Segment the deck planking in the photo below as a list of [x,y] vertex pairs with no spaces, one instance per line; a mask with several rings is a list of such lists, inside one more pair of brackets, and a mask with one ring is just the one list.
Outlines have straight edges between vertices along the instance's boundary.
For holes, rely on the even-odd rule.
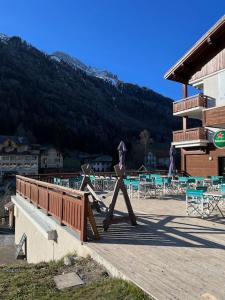
[[[88,243],[89,247],[105,260],[115,267],[124,277],[133,282],[156,299],[162,300],[179,299],[185,300],[206,299],[213,300],[217,299],[221,300],[225,299],[225,220],[216,215],[206,220],[199,218],[186,216],[185,209],[185,200],[181,197],[172,196],[165,199],[153,199],[139,200],[135,198],[131,201],[138,220],[138,226],[134,227],[128,224],[115,224],[110,226],[108,232],[103,232],[99,226],[101,238],[100,242]],[[126,212],[126,208],[122,198],[118,202],[116,209],[120,213]],[[110,198],[106,198],[108,204]]]

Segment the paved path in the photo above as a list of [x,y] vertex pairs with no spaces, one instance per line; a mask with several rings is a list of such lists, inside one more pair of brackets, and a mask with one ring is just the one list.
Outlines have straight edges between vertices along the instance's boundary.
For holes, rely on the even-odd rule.
[[0,265],[3,264],[7,264],[11,263],[18,262],[15,258],[15,253],[14,236],[14,232],[5,226],[1,225],[0,226]]
[[[173,197],[165,199],[131,200],[137,216],[139,225],[135,227],[125,224],[121,224],[111,225],[109,231],[105,233],[101,231],[102,238],[100,242],[88,244],[90,248],[120,271],[128,279],[132,281],[157,299],[163,300],[172,299],[191,300],[204,299],[213,300],[218,299],[225,300],[225,220],[221,219],[216,216],[208,220],[203,220],[199,218],[187,217],[185,213],[185,204],[184,200]],[[117,207],[118,211],[125,211],[125,206],[121,198]]]

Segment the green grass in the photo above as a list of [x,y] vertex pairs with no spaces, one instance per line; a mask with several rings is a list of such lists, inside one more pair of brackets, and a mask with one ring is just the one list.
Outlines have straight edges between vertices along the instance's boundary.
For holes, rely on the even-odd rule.
[[54,262],[50,263],[42,263],[35,265],[18,265],[4,266],[0,267],[0,299],[8,300],[13,299],[19,300],[32,299],[63,299],[96,300],[100,299],[115,300],[134,300],[149,299],[139,288],[125,281],[118,279],[107,278],[94,282],[83,285],[85,286],[65,289],[60,291],[56,289],[53,276],[59,274],[58,270],[62,267],[62,262]]

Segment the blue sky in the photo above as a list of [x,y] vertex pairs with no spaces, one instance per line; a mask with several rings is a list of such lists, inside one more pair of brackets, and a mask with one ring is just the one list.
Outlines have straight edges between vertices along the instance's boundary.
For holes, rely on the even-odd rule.
[[181,98],[181,85],[173,82],[164,80],[163,75],[193,44],[203,34],[225,13],[225,5],[224,0],[211,1],[207,0],[192,0],[186,1],[172,0],[63,0],[0,0],[1,17],[0,22],[0,32],[10,35],[18,35],[40,49],[48,53],[60,50],[78,58],[87,64],[106,69],[118,75],[121,80],[149,87],[167,96],[177,99]]

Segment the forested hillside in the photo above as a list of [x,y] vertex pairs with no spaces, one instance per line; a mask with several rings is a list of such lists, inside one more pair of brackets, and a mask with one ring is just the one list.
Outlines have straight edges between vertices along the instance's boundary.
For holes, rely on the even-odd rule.
[[0,39],[0,134],[12,135],[16,134],[27,135],[32,142],[53,144],[61,149],[75,149],[88,152],[111,152],[113,147],[122,139],[126,142],[131,143],[139,138],[140,133],[144,128],[149,131],[154,142],[170,142],[173,128],[179,128],[178,120],[172,117],[172,101],[149,89],[122,82],[115,86],[101,79],[89,76],[85,72],[73,69],[65,63],[56,61],[49,56],[16,37]]

